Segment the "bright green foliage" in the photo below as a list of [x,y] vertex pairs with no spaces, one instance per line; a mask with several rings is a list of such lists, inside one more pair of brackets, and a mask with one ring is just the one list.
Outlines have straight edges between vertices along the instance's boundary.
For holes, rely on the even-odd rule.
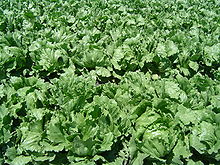
[[167,0],[39,0],[1,0],[0,5],[0,164],[19,165],[114,165],[186,165],[220,165],[220,23],[220,4],[218,0],[179,0],[173,1]]

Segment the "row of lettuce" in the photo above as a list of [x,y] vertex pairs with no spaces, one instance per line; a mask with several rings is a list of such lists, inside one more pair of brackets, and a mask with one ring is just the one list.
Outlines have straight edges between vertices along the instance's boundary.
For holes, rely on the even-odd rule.
[[75,68],[67,68],[59,79],[55,78],[50,83],[35,77],[26,78],[22,77],[11,77],[8,83],[4,82],[1,86],[1,118],[1,152],[5,155],[1,155],[7,163],[17,164],[31,162],[40,162],[51,161],[55,163],[64,162],[97,163],[107,163],[112,160],[115,164],[121,164],[127,160],[136,164],[140,164],[144,161],[175,163],[180,164],[186,161],[209,161],[214,163],[220,160],[220,156],[219,152],[220,146],[220,120],[219,105],[220,84],[210,79],[199,74],[190,79],[185,78],[179,74],[172,78],[166,78],[153,80],[151,75],[140,72],[129,72],[124,76],[119,84],[109,83],[98,85],[96,84],[97,74],[94,72],[79,76],[75,74]]

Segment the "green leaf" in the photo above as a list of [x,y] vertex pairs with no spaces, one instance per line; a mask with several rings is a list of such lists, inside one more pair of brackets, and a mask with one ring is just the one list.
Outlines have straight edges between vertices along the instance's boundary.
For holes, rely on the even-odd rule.
[[178,46],[177,48],[176,43],[175,45],[173,41],[167,41],[166,43],[166,47],[167,51],[166,49],[168,57],[173,55],[177,53],[178,53]]
[[156,50],[155,50],[157,54],[158,54],[162,57],[169,57],[177,53],[178,53],[178,48],[174,43],[173,41],[168,41],[170,40],[167,41],[163,43],[158,43]]
[[47,133],[48,138],[51,142],[58,143],[64,143],[66,141],[65,138],[64,134],[62,133],[60,127],[58,123],[52,122],[51,122],[48,128]]
[[193,111],[191,109],[187,109],[187,108],[181,105],[178,107],[178,111],[175,116],[175,117],[181,121],[184,125],[189,125],[190,123],[193,124],[197,124],[199,122],[198,118],[198,114],[197,114]]
[[38,144],[41,139],[41,135],[42,137],[41,133],[35,132],[28,132],[28,133],[25,138],[24,136],[23,139],[21,143],[21,147],[25,149],[25,150],[36,151],[41,151],[41,146]]
[[1,99],[4,95],[4,89],[3,91],[4,87],[2,83],[0,86],[0,97]]
[[194,161],[190,159],[187,163],[187,165],[205,165],[201,162],[203,161]]
[[166,81],[165,84],[165,86],[164,86],[166,94],[168,94],[169,97],[172,98],[178,99],[180,95],[180,90],[179,85],[171,81]]
[[106,151],[111,150],[111,146],[113,145],[113,141],[112,143],[114,137],[112,133],[110,132],[108,133],[104,136],[103,143],[101,145],[100,151]]
[[189,145],[185,144],[182,140],[178,140],[177,144],[176,145],[173,150],[174,155],[179,157],[182,156],[184,158],[188,158],[193,154],[190,152]]
[[31,161],[32,160],[31,156],[19,156],[15,158],[11,163],[11,165],[25,165]]
[[144,160],[147,156],[148,158],[148,155],[143,153],[138,152],[138,153],[132,164],[135,165],[139,165],[144,163]]
[[6,155],[9,160],[14,160],[17,156],[17,151],[15,147],[10,147],[12,148],[8,148],[5,154],[5,157]]
[[207,152],[207,150],[211,148],[214,144],[216,140],[215,131],[215,127],[210,123],[204,121],[198,126],[193,128],[192,133],[190,137],[190,142],[191,146],[195,148],[198,152],[202,154],[203,153]]
[[199,66],[197,62],[190,61],[189,63],[189,67],[195,71],[197,72],[199,68]]
[[111,75],[110,71],[107,69],[102,67],[98,67],[96,70],[96,73],[101,76],[104,77],[110,77]]
[[212,46],[206,46],[204,49],[204,55],[205,53],[204,57],[205,63],[207,66],[211,66],[213,64],[211,63],[218,62],[219,62],[220,58],[219,59],[220,53],[220,44],[218,44],[220,43],[216,44]]

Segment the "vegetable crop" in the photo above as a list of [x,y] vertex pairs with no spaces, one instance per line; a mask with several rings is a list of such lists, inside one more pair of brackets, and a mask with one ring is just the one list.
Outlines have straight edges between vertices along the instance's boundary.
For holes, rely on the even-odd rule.
[[220,35],[220,2],[216,0],[125,0],[21,0],[1,0],[0,5],[0,164],[9,165],[128,165],[216,165],[220,164]]

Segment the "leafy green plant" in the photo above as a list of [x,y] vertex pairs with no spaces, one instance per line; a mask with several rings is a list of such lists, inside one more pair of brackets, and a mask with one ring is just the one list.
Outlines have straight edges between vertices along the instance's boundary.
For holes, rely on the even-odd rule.
[[5,0],[0,2],[0,164],[21,165],[60,164],[81,165],[103,164],[110,165],[181,164],[193,165],[220,164],[220,81],[219,2],[215,0],[175,1],[163,0],[159,1],[135,0],[99,0],[89,1],[71,0],[67,1],[61,0]]

